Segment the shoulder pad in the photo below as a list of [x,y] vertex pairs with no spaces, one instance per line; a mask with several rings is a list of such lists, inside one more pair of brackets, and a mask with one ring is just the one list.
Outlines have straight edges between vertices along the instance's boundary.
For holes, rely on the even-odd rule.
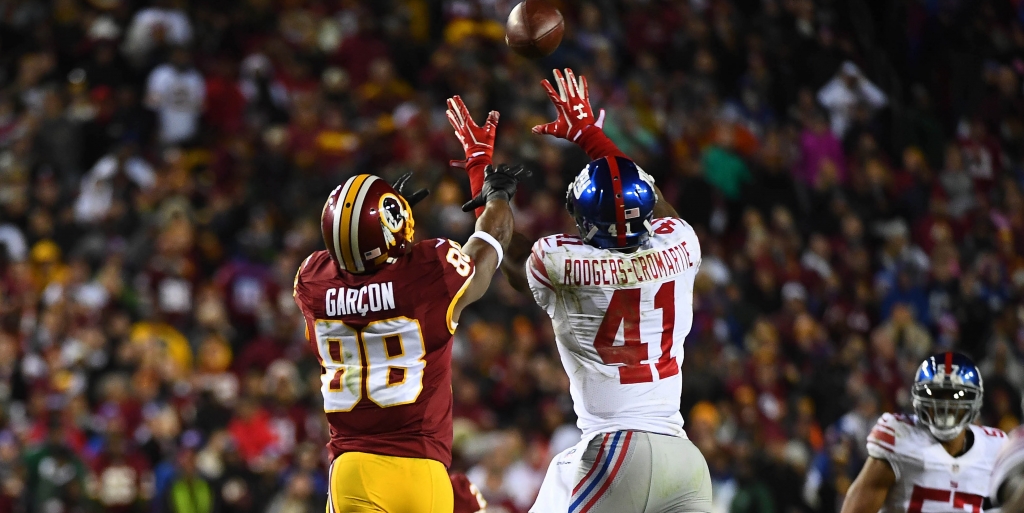
[[304,259],[297,269],[294,277],[293,284],[293,299],[298,293],[298,287],[301,275],[305,267],[310,259],[313,255],[312,254],[305,259]]
[[921,448],[932,443],[929,434],[917,422],[916,417],[889,413],[885,413],[878,420],[868,436],[867,443],[869,454],[874,457],[885,459],[892,456],[911,457],[917,457],[920,453]]
[[975,433],[975,444],[983,446],[985,451],[993,458],[998,451],[1007,443],[1008,437],[1006,433],[998,428],[986,426],[970,426]]
[[[1004,441],[1009,436],[1005,432],[998,428],[987,426],[976,426],[981,433],[985,438],[991,438],[999,440]],[[1018,432],[1021,428],[1019,427],[1012,432]]]
[[320,250],[312,253],[304,260],[297,271],[294,284],[297,287],[300,282],[304,282],[313,281],[336,275],[336,270],[334,264],[326,250]]

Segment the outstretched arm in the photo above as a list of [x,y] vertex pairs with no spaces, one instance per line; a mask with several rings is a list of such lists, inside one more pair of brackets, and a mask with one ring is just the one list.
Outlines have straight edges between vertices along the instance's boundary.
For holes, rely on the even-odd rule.
[[481,205],[485,205],[481,214],[476,223],[476,231],[463,247],[463,253],[471,259],[475,267],[475,272],[468,287],[456,303],[453,312],[452,321],[457,322],[462,310],[483,296],[489,287],[492,277],[503,260],[503,255],[508,248],[514,229],[514,221],[509,201],[514,195],[519,181],[529,176],[530,172],[520,167],[513,168],[503,165],[496,170],[491,166],[487,166],[480,194],[463,206],[464,212],[476,209]]
[[[540,82],[556,109],[558,116],[554,121],[533,127],[532,131],[537,134],[545,134],[572,141],[584,150],[592,161],[607,157],[627,157],[602,130],[606,112],[602,108],[595,117],[590,101],[587,79],[583,76],[576,77],[571,69],[566,68],[564,74],[557,69],[553,71],[557,89],[546,79]],[[678,213],[664,198],[660,190],[654,186],[658,201],[654,209],[654,218],[671,217],[678,218]]]
[[584,76],[580,76],[578,80],[571,69],[566,68],[564,74],[557,69],[553,71],[558,91],[545,79],[540,82],[556,109],[558,115],[555,121],[533,127],[533,133],[550,135],[573,142],[582,148],[592,160],[614,156],[627,157],[605,134],[602,129],[606,113],[602,108],[597,116],[595,116],[589,100],[588,82]]
[[526,265],[531,253],[533,242],[524,235],[518,232],[514,232],[513,234],[501,266],[502,273],[505,275],[509,283],[515,290],[528,296],[533,297],[526,274]]
[[[463,308],[481,298],[486,292],[490,285],[491,280],[499,265],[498,252],[489,242],[479,237],[472,237],[463,245],[463,253],[471,259],[475,266],[475,273],[469,286],[456,304],[452,321],[456,321]],[[509,244],[512,234],[513,224],[512,211],[507,201],[496,200],[487,203],[481,216],[476,221],[476,232],[489,234],[496,240],[504,253]]]
[[679,215],[672,205],[665,200],[662,191],[654,184],[653,187],[657,197],[657,201],[653,210],[653,216],[655,219],[668,217],[673,218],[679,218]]
[[[492,110],[482,128],[476,125],[464,103],[458,95],[448,99],[447,117],[464,149],[466,160],[452,162],[452,166],[465,168],[470,179],[471,193],[476,197],[482,194],[485,178],[485,170],[491,168],[491,158],[499,114]],[[500,267],[514,289],[526,294],[531,294],[525,272],[525,265],[533,244],[521,233],[512,233],[510,228],[509,238],[501,242],[505,251]],[[479,298],[487,289],[494,267],[481,262],[480,258],[488,259],[495,255],[488,252],[485,241],[470,239],[463,251],[476,261],[478,274],[485,266],[488,270],[487,280],[474,278],[474,283],[463,297]],[[492,221],[485,221],[485,216],[489,217],[490,202],[486,209],[478,208],[474,211],[479,217],[477,224],[477,231],[487,230]],[[483,253],[479,256],[475,257],[469,253],[479,251]],[[478,286],[482,290],[472,290]],[[457,304],[457,312],[462,310]]]
[[[493,147],[496,135],[496,131],[500,116],[497,111],[490,111],[483,126],[476,125],[467,107],[459,96],[455,95],[447,100],[448,109],[446,113],[456,135],[463,147],[465,156],[465,160],[454,160],[449,163],[453,166],[465,169],[469,178],[472,196],[476,197],[480,193],[483,186],[485,171],[486,167],[492,164]],[[482,205],[475,210],[476,217],[481,217],[484,210]]]

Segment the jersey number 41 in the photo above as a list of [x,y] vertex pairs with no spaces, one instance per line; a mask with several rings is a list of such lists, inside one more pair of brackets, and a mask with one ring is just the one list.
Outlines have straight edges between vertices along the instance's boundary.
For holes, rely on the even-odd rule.
[[[641,288],[615,290],[610,300],[607,310],[595,337],[594,346],[603,363],[610,365],[617,365],[621,384],[647,383],[655,381],[650,364],[643,361],[649,358],[648,343],[641,341],[640,332],[640,320]],[[655,364],[660,380],[678,374],[679,368],[675,358],[671,355],[674,339],[675,313],[675,281],[668,281],[659,288],[654,297],[654,308],[662,310],[662,325],[660,345],[661,355]],[[623,326],[624,345],[614,344],[620,326]]]

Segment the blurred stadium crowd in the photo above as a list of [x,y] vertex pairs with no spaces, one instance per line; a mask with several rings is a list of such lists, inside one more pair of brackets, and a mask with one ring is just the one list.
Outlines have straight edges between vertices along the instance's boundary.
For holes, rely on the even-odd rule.
[[[716,513],[833,513],[865,457],[864,437],[880,411],[908,409],[906,386],[916,365],[930,352],[955,347],[979,361],[986,384],[984,422],[1008,429],[1019,422],[1019,391],[1024,384],[1024,173],[1024,23],[1020,3],[979,0],[872,2],[865,0],[554,0],[566,16],[567,38],[555,54],[535,64],[512,55],[502,43],[509,0],[0,0],[0,459],[0,511],[16,513],[131,512],[323,512],[326,427],[319,395],[319,370],[290,293],[300,259],[322,246],[317,221],[328,192],[354,172],[371,172],[392,179],[409,170],[433,193],[416,211],[418,236],[466,239],[474,220],[458,209],[469,190],[463,172],[446,166],[461,151],[444,116],[444,98],[459,93],[478,117],[492,107],[502,112],[495,162],[526,162],[536,173],[518,196],[517,226],[533,236],[573,229],[562,208],[566,183],[587,159],[579,149],[528,133],[553,115],[538,80],[566,64],[588,77],[595,106],[609,110],[605,131],[653,176],[685,219],[697,227],[705,256],[695,296],[695,323],[686,343],[683,407],[688,433],[708,459],[713,474]],[[575,442],[574,416],[547,317],[498,278],[488,296],[462,317],[455,348],[455,470],[467,472],[497,511],[524,512],[531,504],[551,455]]]

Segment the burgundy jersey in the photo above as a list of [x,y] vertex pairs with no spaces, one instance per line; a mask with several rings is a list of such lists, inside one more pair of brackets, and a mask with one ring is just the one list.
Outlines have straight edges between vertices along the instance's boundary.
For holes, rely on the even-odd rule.
[[345,452],[354,451],[394,456],[432,459],[451,465],[452,419],[451,360],[454,306],[473,276],[475,266],[456,243],[442,238],[417,243],[409,254],[370,274],[354,274],[339,270],[326,251],[315,252],[303,262],[296,276],[294,297],[305,318],[309,339],[322,363],[321,390],[332,437],[329,446],[332,459]]

